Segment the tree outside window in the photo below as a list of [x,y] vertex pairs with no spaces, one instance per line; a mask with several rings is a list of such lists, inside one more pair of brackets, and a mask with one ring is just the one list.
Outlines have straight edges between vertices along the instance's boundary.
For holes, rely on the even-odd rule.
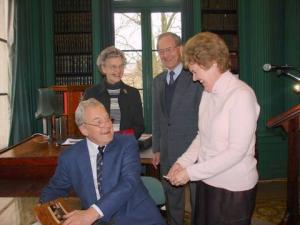
[[[143,83],[142,50],[143,52],[142,43],[142,30],[141,13],[114,13],[114,18],[115,46],[120,49],[124,51],[127,59],[127,64],[125,70],[124,76],[122,80],[127,84],[131,86],[135,87],[142,91],[144,90]],[[181,13],[177,12],[155,12],[151,14],[151,42],[147,46],[151,46],[152,58],[152,72],[153,76],[154,76],[161,72],[163,68],[160,62],[158,54],[156,48],[156,39],[159,34],[170,31],[175,33],[181,36]]]

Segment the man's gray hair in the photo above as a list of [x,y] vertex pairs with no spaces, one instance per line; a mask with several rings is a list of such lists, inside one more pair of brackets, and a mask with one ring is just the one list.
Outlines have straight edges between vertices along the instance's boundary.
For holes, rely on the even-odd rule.
[[101,107],[105,109],[104,105],[94,98],[91,98],[80,102],[75,112],[75,122],[78,127],[84,124],[85,120],[84,119],[84,114],[87,107],[97,107],[97,106]]
[[161,38],[169,36],[170,37],[174,39],[176,46],[180,46],[182,45],[182,41],[180,37],[176,34],[171,32],[167,32],[160,34],[157,38],[157,50],[158,48],[158,44]]
[[122,59],[124,66],[126,63],[126,59],[123,51],[122,51],[118,49],[114,46],[110,46],[102,50],[97,59],[96,65],[101,72],[101,65],[102,67],[105,63],[107,59],[112,58],[120,57]]

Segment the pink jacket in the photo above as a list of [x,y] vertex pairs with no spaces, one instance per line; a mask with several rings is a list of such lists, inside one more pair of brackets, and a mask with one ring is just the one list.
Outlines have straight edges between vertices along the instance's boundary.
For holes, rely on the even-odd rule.
[[257,162],[254,157],[255,149],[255,133],[260,109],[254,92],[248,85],[238,79],[228,71],[217,80],[211,93],[203,92],[203,94],[199,108],[198,134],[188,149],[177,161],[181,165],[186,169],[191,181],[201,180],[209,185],[233,191],[242,191],[251,189],[257,183],[258,177],[258,173],[256,167]]

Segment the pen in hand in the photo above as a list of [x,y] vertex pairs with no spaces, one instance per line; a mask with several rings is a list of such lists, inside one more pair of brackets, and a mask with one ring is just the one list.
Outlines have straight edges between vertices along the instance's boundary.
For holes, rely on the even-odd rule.
[[167,179],[165,180],[170,180],[170,177],[166,175],[163,175],[163,178]]

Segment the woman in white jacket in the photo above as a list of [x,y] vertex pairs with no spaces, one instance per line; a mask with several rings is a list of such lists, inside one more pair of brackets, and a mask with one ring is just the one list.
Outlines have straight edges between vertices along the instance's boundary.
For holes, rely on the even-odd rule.
[[258,178],[258,174],[256,166],[257,162],[254,156],[255,152],[255,133],[260,109],[254,92],[247,84],[239,80],[229,71],[230,67],[229,51],[225,43],[218,35],[208,32],[203,32],[193,36],[186,44],[183,52],[185,64],[192,72],[194,81],[198,81],[205,87],[199,109],[198,134],[186,152],[180,157],[167,174],[170,183],[176,186],[182,185],[190,181],[197,181],[197,191],[195,217],[195,224],[200,225],[250,225],[253,211],[255,205],[256,185]]

